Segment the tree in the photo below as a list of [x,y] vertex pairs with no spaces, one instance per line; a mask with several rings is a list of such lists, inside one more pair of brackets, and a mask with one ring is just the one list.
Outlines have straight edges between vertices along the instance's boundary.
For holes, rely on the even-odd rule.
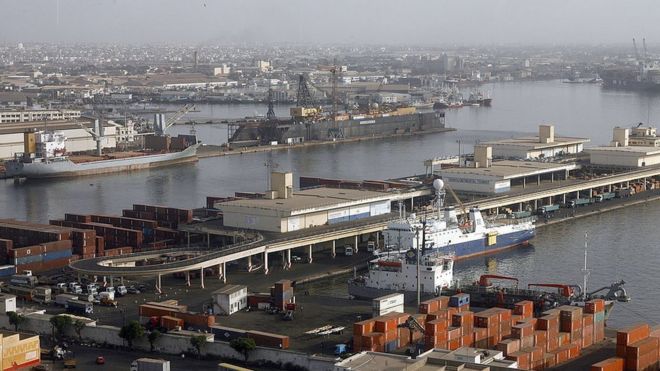
[[74,330],[78,336],[79,340],[82,341],[82,333],[81,335],[82,330],[86,327],[86,323],[83,321],[78,319],[74,323],[73,321],[73,326]]
[[194,336],[190,338],[190,342],[192,346],[196,349],[198,356],[199,357],[201,357],[201,353],[202,347],[206,344],[207,340],[206,336],[198,335],[200,336]]
[[127,341],[129,348],[132,348],[133,341],[140,338],[144,336],[144,329],[140,323],[134,320],[132,320],[126,325],[121,328],[118,336]]
[[152,330],[148,335],[148,340],[150,344],[150,349],[152,353],[154,350],[154,345],[157,340],[162,336],[161,332],[157,330]]
[[254,339],[241,337],[241,338],[232,339],[230,342],[230,346],[235,350],[243,355],[246,363],[248,360],[249,353],[256,348],[256,344]]
[[27,321],[27,317],[23,315],[13,311],[8,311],[7,314],[9,321],[10,324],[14,325],[15,331],[18,332],[19,326]]
[[71,317],[63,315],[55,315],[57,316],[51,317],[50,321],[52,328],[53,332],[53,336],[54,340],[56,332],[58,336],[63,336],[66,328],[72,324],[72,320]]

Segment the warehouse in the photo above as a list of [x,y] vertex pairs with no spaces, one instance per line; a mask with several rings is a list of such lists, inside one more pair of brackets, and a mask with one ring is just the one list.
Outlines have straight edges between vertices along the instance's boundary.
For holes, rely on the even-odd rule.
[[539,125],[539,136],[529,137],[523,137],[483,142],[481,144],[492,147],[494,157],[506,159],[523,159],[550,158],[562,155],[573,155],[584,151],[584,144],[589,142],[590,140],[586,138],[564,137],[554,135],[554,125]]
[[458,192],[483,195],[489,195],[509,192],[513,186],[520,186],[525,187],[529,184],[539,184],[543,180],[553,181],[567,179],[571,170],[577,169],[578,165],[571,163],[557,163],[533,161],[521,161],[503,160],[493,162],[490,147],[485,145],[477,145],[475,149],[474,163],[472,167],[463,167],[447,168],[436,171],[435,174],[440,176],[450,188]]
[[[39,122],[8,124],[4,124],[0,130],[0,159],[9,159],[14,157],[14,154],[24,152],[24,133],[35,129],[40,130],[46,129],[61,132],[67,139],[66,144],[66,148],[69,153],[92,151],[96,149],[96,143],[90,134],[77,123],[69,121],[52,121],[50,122]],[[102,140],[102,148],[116,148],[117,142],[117,128],[119,125],[109,122],[103,126],[105,136]],[[93,128],[94,124],[92,120],[80,120],[81,124],[88,128]]]
[[293,192],[293,177],[291,173],[280,173],[274,172],[271,183],[273,190],[266,192],[266,197],[261,199],[249,199],[215,203],[215,207],[223,211],[224,225],[230,227],[276,232],[289,232],[311,227],[337,223],[390,213],[392,195],[384,192],[378,192],[350,189],[316,188]]
[[226,286],[213,292],[212,294],[214,314],[219,314],[230,315],[247,307],[247,286],[243,285],[226,285]]
[[633,146],[613,147],[600,147],[590,148],[586,150],[590,157],[590,161],[591,165],[624,168],[635,168],[660,164],[660,147],[651,147]]

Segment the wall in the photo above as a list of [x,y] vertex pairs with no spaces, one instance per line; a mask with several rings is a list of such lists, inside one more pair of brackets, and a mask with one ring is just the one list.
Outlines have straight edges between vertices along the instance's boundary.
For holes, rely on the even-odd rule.
[[224,212],[224,225],[231,227],[244,228],[276,232],[287,232],[286,224],[286,220],[279,217],[264,215],[254,215],[241,213],[233,210],[228,212]]
[[[328,371],[333,370],[334,360],[330,358],[312,356],[298,352],[262,347],[258,347],[248,355],[250,362],[270,362],[295,365],[310,370]],[[105,343],[120,346],[125,345],[123,340],[118,335],[120,329],[118,327],[101,325],[89,325],[80,332],[85,341],[91,341],[101,344]],[[172,334],[163,334],[161,338],[154,344],[159,353],[176,354],[193,351],[188,336]],[[201,351],[203,355],[221,358],[227,360],[243,360],[243,356],[231,348],[228,342],[214,341],[206,344]],[[21,326],[20,330],[47,335],[53,333],[49,322],[52,315],[44,314],[30,314],[27,321]],[[146,336],[134,342],[133,348],[147,351],[151,349]],[[8,329],[13,331],[13,326],[9,324],[8,317],[0,313],[0,328]],[[69,329],[66,334],[73,337],[77,336],[73,330]]]

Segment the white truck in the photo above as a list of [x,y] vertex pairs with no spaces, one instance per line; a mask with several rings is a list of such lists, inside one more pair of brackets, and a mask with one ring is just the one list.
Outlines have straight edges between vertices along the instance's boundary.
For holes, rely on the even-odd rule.
[[116,291],[116,295],[121,296],[123,296],[127,294],[128,292],[126,286],[122,285],[118,286],[117,285]]
[[144,358],[139,358],[141,359],[134,360],[131,364],[130,371],[170,371],[170,361],[160,359]]
[[59,294],[55,296],[55,302],[57,305],[66,306],[67,301],[70,300],[78,300],[78,296],[77,295],[69,294]]

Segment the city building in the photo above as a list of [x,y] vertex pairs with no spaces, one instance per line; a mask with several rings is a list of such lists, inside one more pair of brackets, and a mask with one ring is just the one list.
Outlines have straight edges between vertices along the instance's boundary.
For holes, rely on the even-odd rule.
[[243,285],[227,285],[222,288],[217,290],[212,293],[213,305],[214,314],[219,314],[230,315],[247,307],[247,292],[248,294],[247,286]]
[[262,61],[260,60],[256,62],[256,66],[259,70],[260,72],[264,73],[269,71],[272,67],[270,62],[268,61]]
[[293,191],[293,173],[272,172],[271,189],[266,192],[266,197],[261,199],[247,199],[216,203],[215,207],[223,211],[224,225],[230,227],[276,232],[290,232],[311,227],[337,223],[390,213],[392,195],[384,192],[379,192],[349,189],[317,188]]
[[615,127],[613,130],[613,139],[610,145],[613,146],[630,146],[653,147],[660,147],[660,137],[658,137],[656,128],[648,126],[644,126],[640,123],[638,126],[634,126],[629,129],[627,128]]
[[78,110],[43,110],[39,109],[35,110],[15,110],[11,109],[9,110],[0,110],[0,124],[11,123],[33,122],[38,121],[70,120],[79,119],[82,113]]
[[231,73],[231,67],[227,66],[226,64],[223,64],[219,67],[214,67],[213,70],[213,75],[216,76],[225,76]]
[[475,370],[506,371],[519,369],[517,362],[505,359],[503,352],[495,350],[466,347],[462,347],[453,351],[441,349],[432,349],[421,354],[414,358],[404,355],[375,352],[361,352],[335,363],[334,371],[372,371],[395,370]]
[[555,136],[554,125],[539,125],[539,135],[532,137],[523,137],[482,142],[482,144],[492,147],[493,155],[495,158],[516,159],[550,158],[562,155],[573,155],[584,151],[584,144],[591,140],[584,138]]

